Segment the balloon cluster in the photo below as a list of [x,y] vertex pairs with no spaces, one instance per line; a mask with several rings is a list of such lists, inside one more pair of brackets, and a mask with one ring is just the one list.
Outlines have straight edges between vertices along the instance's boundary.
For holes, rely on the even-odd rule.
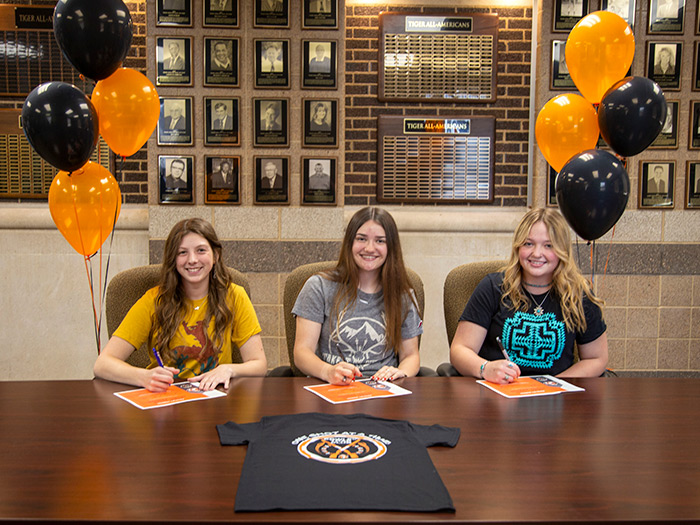
[[119,213],[121,197],[117,182],[109,171],[89,161],[100,135],[117,155],[124,157],[131,156],[143,146],[155,129],[159,114],[159,97],[153,85],[142,73],[121,66],[130,48],[132,39],[132,20],[128,9],[122,0],[59,0],[54,10],[53,24],[55,37],[64,56],[81,75],[96,82],[91,99],[74,85],[62,82],[48,82],[38,86],[25,99],[22,111],[23,128],[30,145],[47,162],[60,170],[52,183],[49,193],[49,208],[55,223],[63,235],[79,253],[89,257],[97,251],[112,231]]
[[[614,226],[624,212],[629,196],[629,179],[624,158],[640,153],[652,143],[663,127],[667,109],[664,93],[656,83],[645,77],[625,77],[632,63],[635,44],[632,30],[620,16],[606,11],[596,11],[582,18],[571,31],[566,43],[565,54],[569,73],[581,94],[562,94],[548,101],[538,114],[535,127],[536,140],[544,157],[558,173],[555,186],[558,204],[562,213],[574,231],[584,239],[592,241],[602,236]],[[617,156],[596,148],[599,133]]]

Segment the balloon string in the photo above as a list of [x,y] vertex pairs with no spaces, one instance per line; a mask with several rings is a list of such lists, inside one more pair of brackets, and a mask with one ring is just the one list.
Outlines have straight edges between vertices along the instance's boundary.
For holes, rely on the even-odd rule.
[[590,251],[589,257],[590,257],[591,279],[591,285],[594,286],[595,282],[595,264],[594,260],[595,244],[595,240],[591,241],[589,241]]
[[575,236],[576,252],[576,262],[580,269],[581,265],[581,260],[580,247],[579,240],[578,236]]
[[[79,237],[80,243],[81,251],[84,255],[85,250],[85,246],[82,235],[82,231],[77,210],[76,197],[76,189],[75,185],[71,180],[71,183],[73,207],[75,217],[76,225]],[[72,171],[69,175],[70,176],[72,175]]]
[[[93,313],[96,342],[97,350],[99,355],[101,347],[99,337],[98,317],[96,309],[93,283],[92,268],[92,264],[88,269],[87,261],[92,256],[84,255],[86,270],[88,277],[88,282],[90,290]],[[77,229],[79,235],[81,250],[82,254],[85,250],[85,246],[83,241],[79,218],[77,210],[76,195],[76,190],[75,185],[71,180],[71,188],[72,190],[71,195],[73,204],[73,208]],[[71,176],[73,172],[69,172],[69,177]]]
[[[106,298],[106,293],[111,256],[115,231],[116,223],[118,217],[117,213],[121,203],[115,203],[114,214],[107,258],[104,275],[104,287],[101,294],[100,313],[97,332],[100,338],[104,307],[104,302]],[[122,172],[124,161],[124,156],[121,156],[121,161],[118,170],[119,178],[121,179]],[[100,348],[98,344],[98,356],[100,352]]]
[[88,268],[88,261],[91,256],[84,255],[84,260],[87,274],[88,278],[88,284],[90,289],[91,301],[93,310],[94,324],[96,343],[98,354],[99,356],[100,350],[100,343],[98,330],[97,323],[97,313],[95,307],[95,301],[93,284],[92,267],[92,263]]
[[616,224],[615,226],[614,224],[611,233],[611,239],[609,244],[603,272],[603,280],[600,286],[604,286],[605,278],[607,274],[607,270],[614,236]]

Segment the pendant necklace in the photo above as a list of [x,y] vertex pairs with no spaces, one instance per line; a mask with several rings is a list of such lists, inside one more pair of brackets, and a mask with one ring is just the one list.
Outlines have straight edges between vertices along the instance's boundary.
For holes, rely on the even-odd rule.
[[543,315],[544,311],[543,306],[542,306],[551,291],[551,287],[547,292],[544,297],[540,303],[537,303],[534,299],[534,298],[526,288],[526,291],[536,306],[533,312],[535,316],[539,316]]

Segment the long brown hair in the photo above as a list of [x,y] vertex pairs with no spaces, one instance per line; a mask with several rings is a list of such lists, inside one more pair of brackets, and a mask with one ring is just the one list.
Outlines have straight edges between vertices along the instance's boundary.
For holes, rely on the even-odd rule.
[[515,311],[529,308],[531,301],[522,289],[522,270],[519,260],[519,250],[525,243],[534,224],[540,221],[545,225],[555,253],[560,260],[553,273],[552,289],[560,302],[563,316],[567,329],[571,331],[582,331],[586,329],[586,321],[583,306],[583,295],[586,294],[592,302],[602,308],[604,302],[595,296],[588,281],[581,273],[573,257],[569,226],[559,212],[551,208],[535,208],[525,214],[515,230],[510,257],[504,269],[505,273],[502,288],[502,301],[509,297]]
[[324,273],[325,278],[340,284],[330,315],[336,317],[338,326],[348,307],[356,302],[359,283],[359,272],[352,253],[352,249],[358,229],[368,221],[374,221],[384,229],[386,235],[387,257],[380,270],[380,277],[383,293],[387,343],[387,347],[393,349],[395,353],[401,340],[401,326],[408,312],[404,310],[404,299],[407,295],[418,309],[412,293],[402,255],[398,229],[392,216],[384,209],[373,207],[366,207],[357,211],[350,220],[345,232],[338,261],[334,269]]
[[203,219],[191,218],[178,222],[171,230],[165,243],[159,288],[155,303],[154,317],[149,335],[149,344],[161,352],[164,357],[171,358],[169,344],[187,314],[186,298],[179,273],[176,266],[178,251],[184,237],[191,233],[199,235],[209,243],[214,256],[213,266],[209,274],[208,299],[207,311],[204,323],[206,330],[213,316],[214,320],[214,344],[217,349],[221,348],[226,329],[230,326],[234,314],[227,302],[227,298],[231,277],[222,259],[222,245],[212,225]]

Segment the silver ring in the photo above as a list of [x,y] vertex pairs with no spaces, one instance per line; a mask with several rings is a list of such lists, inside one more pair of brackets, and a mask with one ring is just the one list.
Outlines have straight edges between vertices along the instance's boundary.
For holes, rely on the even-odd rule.
[[510,380],[510,376],[509,375],[505,375],[505,380],[508,381]]
[[345,376],[342,378],[342,382],[346,382],[347,378]]

